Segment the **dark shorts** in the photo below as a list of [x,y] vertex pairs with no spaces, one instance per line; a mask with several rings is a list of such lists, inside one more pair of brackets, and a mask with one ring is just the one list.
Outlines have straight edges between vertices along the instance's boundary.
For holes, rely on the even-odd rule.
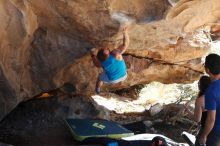
[[[207,138],[206,146],[220,146],[220,132],[211,132]],[[195,146],[200,146],[199,141],[200,136],[202,133],[203,129],[200,129],[200,130],[197,136],[196,135],[196,139]]]
[[220,132],[211,132],[207,138],[206,146],[220,146]]
[[196,137],[195,146],[200,146],[199,141],[201,135],[203,131],[203,129],[202,127],[199,131],[199,132]]

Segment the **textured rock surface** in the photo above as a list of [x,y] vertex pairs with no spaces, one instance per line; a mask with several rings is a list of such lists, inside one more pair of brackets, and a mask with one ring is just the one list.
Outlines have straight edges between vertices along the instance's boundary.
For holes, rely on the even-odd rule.
[[[129,29],[131,43],[126,53],[125,57],[128,68],[128,79],[124,83],[106,88],[106,90],[114,90],[117,88],[126,88],[132,85],[146,83],[153,81],[158,81],[166,83],[190,82],[197,79],[202,69],[201,62],[201,58],[207,51],[208,39],[206,31],[200,30],[206,28],[208,33],[209,26],[217,25],[220,15],[219,8],[220,4],[220,0],[183,0],[179,1],[173,0],[148,0],[131,0],[127,1],[109,0],[58,0],[54,1],[50,0],[0,0],[0,68],[1,72],[0,101],[0,119],[10,111],[20,101],[28,99],[41,92],[61,86],[65,82],[70,82],[76,85],[77,91],[84,94],[93,91],[96,78],[99,71],[92,64],[87,47],[98,47],[106,45],[112,49],[122,42],[121,27],[118,22],[111,19],[112,14],[119,14],[123,13],[134,20]],[[211,27],[214,34],[219,32],[219,27]]]

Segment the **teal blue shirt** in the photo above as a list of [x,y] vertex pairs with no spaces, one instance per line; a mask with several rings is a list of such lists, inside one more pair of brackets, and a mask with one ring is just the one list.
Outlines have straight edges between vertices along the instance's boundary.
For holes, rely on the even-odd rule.
[[114,56],[110,54],[110,55],[107,60],[106,60],[102,62],[101,63],[103,68],[109,79],[109,80],[113,81],[122,78],[120,77],[124,77],[126,74],[126,69],[127,71],[125,62],[122,58],[122,60],[117,60]]

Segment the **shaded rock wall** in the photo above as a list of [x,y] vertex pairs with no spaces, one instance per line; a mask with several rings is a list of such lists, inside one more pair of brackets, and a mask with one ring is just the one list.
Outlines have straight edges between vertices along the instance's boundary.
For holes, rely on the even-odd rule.
[[[12,109],[15,105],[21,101],[26,100],[41,92],[61,86],[65,82],[70,82],[76,85],[77,91],[84,94],[91,93],[94,89],[94,84],[97,76],[100,71],[93,66],[89,54],[88,47],[96,47],[107,46],[113,49],[122,42],[121,26],[118,22],[112,19],[112,14],[122,14],[134,20],[129,29],[129,33],[131,40],[129,47],[125,54],[126,63],[128,67],[128,78],[124,83],[113,86],[105,86],[106,90],[114,90],[120,88],[127,88],[132,85],[146,83],[153,81],[159,81],[165,83],[169,83],[190,82],[197,79],[200,74],[203,70],[201,64],[201,58],[208,51],[209,39],[208,34],[210,26],[217,25],[219,18],[219,9],[220,4],[219,0],[195,0],[191,1],[185,0],[178,1],[164,0],[151,1],[141,0],[131,0],[127,1],[109,0],[58,0],[54,1],[50,0],[0,0],[0,63],[2,86],[0,91],[1,97],[0,96],[1,110],[0,119]],[[219,32],[219,27],[215,27],[214,32]]]

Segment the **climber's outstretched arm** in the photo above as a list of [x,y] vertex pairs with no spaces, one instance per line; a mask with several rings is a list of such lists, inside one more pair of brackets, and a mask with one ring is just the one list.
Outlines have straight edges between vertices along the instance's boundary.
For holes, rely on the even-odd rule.
[[127,27],[126,26],[123,30],[123,44],[119,46],[116,50],[119,54],[123,54],[126,50],[128,46],[130,41],[129,36],[127,31]]

